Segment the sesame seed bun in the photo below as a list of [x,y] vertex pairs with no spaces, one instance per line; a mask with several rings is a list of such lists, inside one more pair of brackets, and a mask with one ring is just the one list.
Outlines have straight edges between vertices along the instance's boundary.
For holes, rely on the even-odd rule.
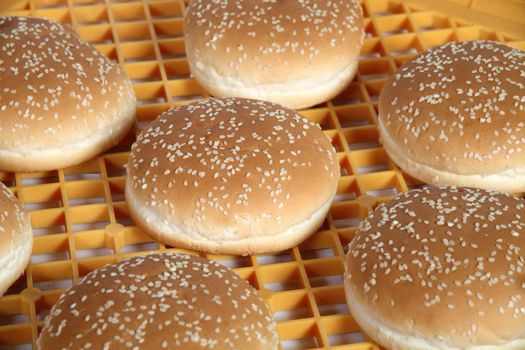
[[280,251],[294,246],[304,240],[322,224],[336,192],[339,176],[339,165],[333,146],[317,125],[302,117],[296,112],[268,102],[235,98],[203,100],[168,111],[151,123],[148,129],[141,133],[132,148],[128,164],[128,174],[126,186],[126,197],[131,217],[137,225],[154,238],[168,245],[207,252],[241,255]]
[[21,17],[0,17],[0,79],[3,83],[0,92],[0,169],[4,171],[42,171],[65,167],[83,162],[110,148],[123,138],[134,122],[136,103],[132,84],[119,67],[89,44],[83,41],[72,29],[43,18]]
[[217,1],[195,0],[190,2],[185,15],[185,44],[190,70],[197,81],[214,96],[221,97],[233,96],[260,99],[278,103],[290,108],[304,108],[329,100],[343,90],[354,77],[357,67],[357,60],[364,38],[362,10],[357,0],[336,0],[328,1],[309,0],[271,1],[247,0],[239,1],[227,0]]
[[15,282],[24,271],[29,262],[32,250],[33,239],[32,230],[29,217],[17,200],[15,196],[0,182],[0,296],[4,294],[9,287]]
[[278,348],[278,339],[273,318],[267,305],[259,296],[253,287],[231,270],[217,263],[195,256],[167,252],[140,257],[135,257],[92,271],[62,295],[45,320],[45,325],[38,339],[39,350],[72,349],[183,349],[193,350],[204,349],[227,350],[240,349],[273,350]]
[[345,287],[347,302],[354,318],[366,333],[388,349],[430,350],[445,349],[480,350],[525,349],[525,280],[523,276],[525,261],[525,200],[505,194],[480,189],[442,186],[423,188],[399,195],[391,201],[376,208],[361,225],[349,247],[349,251],[345,261]]
[[379,116],[378,127],[383,145],[390,157],[407,173],[427,183],[469,186],[515,193],[525,191],[525,96],[525,52],[494,41],[470,41],[459,43],[452,42],[425,52],[403,65],[383,88],[379,100]]

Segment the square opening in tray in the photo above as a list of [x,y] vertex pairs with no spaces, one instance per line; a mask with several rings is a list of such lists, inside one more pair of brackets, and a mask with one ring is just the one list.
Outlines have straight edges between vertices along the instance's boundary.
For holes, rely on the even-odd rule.
[[66,227],[64,211],[61,207],[56,209],[51,209],[39,210],[33,211],[29,213],[31,220],[33,231],[33,235],[36,236],[51,234],[64,233],[66,232]]
[[123,56],[125,63],[141,62],[150,61],[156,61],[156,56],[154,47],[153,42],[149,41],[138,41],[134,42],[120,43],[121,52]]
[[75,30],[83,39],[93,44],[113,44],[114,40],[111,26],[108,24],[96,24],[98,25],[82,26],[76,26]]
[[71,15],[70,11],[66,8],[62,7],[58,7],[54,8],[40,9],[35,9],[32,14],[33,16],[49,18],[50,19],[58,22],[62,24],[71,24]]
[[380,57],[386,56],[386,52],[381,42],[381,40],[376,37],[370,38],[364,40],[362,48],[361,49],[359,57],[358,55],[358,60],[375,59],[382,58]]
[[373,116],[368,105],[366,104],[359,104],[357,105],[350,105],[342,107],[336,107],[336,113],[337,117],[342,128],[348,128],[366,125],[375,124]]
[[416,29],[422,32],[427,31],[431,31],[439,29],[450,28],[451,24],[450,20],[446,16],[442,16],[434,12],[430,11],[423,11],[425,12],[411,13],[412,22],[413,22]]
[[383,36],[387,36],[407,33],[415,31],[414,30],[406,14],[398,14],[400,15],[395,15],[377,18],[375,20],[375,24],[377,29]]
[[355,201],[347,202],[335,203],[332,207],[330,212],[333,220],[334,225],[336,229],[340,229],[352,227],[357,227],[363,218],[367,217],[367,211]]
[[59,181],[58,172],[54,170],[52,171],[41,172],[25,173],[20,174],[22,186],[27,186],[43,184],[54,183],[58,183]]
[[115,254],[113,247],[108,243],[107,237],[104,230],[95,230],[97,231],[84,232],[78,233],[73,236],[75,244],[76,256],[77,259],[84,259],[101,256],[107,256]]
[[143,62],[139,62],[127,63],[122,66],[126,74],[129,76],[133,83],[139,83],[155,81],[161,80],[161,75],[159,66],[156,61],[147,61]]
[[169,0],[171,1],[148,2],[148,6],[150,11],[151,16],[155,19],[160,18],[164,18],[183,17],[183,12],[181,8],[179,0]]
[[479,26],[471,26],[467,27],[457,28],[456,31],[459,41],[474,40],[498,40],[498,35],[493,31],[488,30]]
[[348,254],[348,245],[353,239],[358,228],[359,227],[349,227],[345,228],[342,228],[338,230],[338,236],[340,243],[343,248],[344,254]]
[[139,2],[137,3],[127,2],[129,3],[115,4],[111,4],[110,9],[116,22],[144,21],[146,18],[143,4]]
[[24,201],[24,208],[29,211],[46,209],[51,208],[58,208],[63,205],[62,201],[62,197],[60,185],[57,183],[52,183],[48,184],[45,184],[33,186],[26,186],[21,188],[21,193],[23,197]]
[[168,79],[186,79],[190,78],[190,71],[189,66],[187,60],[183,59],[174,59],[172,60],[167,60],[163,61],[163,63]]
[[65,289],[71,287],[74,283],[73,279],[72,262],[68,260],[69,261],[59,261],[44,263],[36,265],[32,265],[31,269],[33,281],[33,287],[38,288],[44,291],[60,289]]
[[344,288],[341,284],[329,287],[315,290],[314,295],[315,299],[320,315],[324,316],[329,315],[346,314],[350,313],[346,301]]
[[351,344],[365,342],[365,335],[361,332],[359,327],[350,315],[346,314],[347,315],[338,315],[337,317],[325,318],[321,321],[322,326],[326,332],[330,345],[335,346],[345,344]]
[[15,327],[0,327],[0,346],[0,350],[32,350],[32,328],[31,324],[27,323],[25,324],[20,324]]
[[69,217],[71,221],[73,231],[77,232],[82,231],[101,229],[105,228],[110,222],[107,204],[92,204],[90,205],[86,205],[71,207],[69,209]]
[[181,38],[183,35],[183,18],[175,18],[177,19],[155,20],[153,23],[153,27],[155,31],[157,38]]
[[11,325],[25,323],[30,322],[30,318],[22,309],[22,301],[17,298],[4,298],[0,300],[0,326]]
[[307,296],[306,292],[301,290],[302,291],[294,291],[278,293],[274,294],[271,300],[271,308],[274,315],[274,319],[278,322],[301,319],[306,318],[313,317],[312,307]]
[[305,320],[301,322],[295,322],[292,324],[280,324],[281,344],[283,350],[291,350],[314,349],[324,346],[323,345],[320,339],[320,332],[314,320]]
[[366,194],[377,197],[390,197],[394,196],[399,193],[404,192],[398,178],[396,172],[392,171],[387,172],[379,173],[374,173],[363,175],[360,179],[361,183],[365,189]]
[[73,206],[84,205],[100,203],[105,203],[105,191],[104,182],[101,180],[97,180],[93,181],[92,180],[88,181],[76,181],[70,182],[66,184],[66,191],[68,198],[68,205]]
[[446,43],[456,41],[458,40],[455,33],[453,29],[440,29],[442,30],[437,30],[430,32],[419,33],[419,39],[423,48],[426,50],[435,47],[440,46]]
[[375,1],[367,1],[366,6],[367,12],[372,16],[376,17],[385,16],[389,16],[395,14],[404,13],[405,11],[403,5],[400,1],[386,0],[379,0]]
[[122,225],[126,227],[131,226],[136,226],[136,225],[130,217],[127,205],[125,202],[113,202],[114,211],[116,220],[117,223]]
[[356,128],[348,129],[343,132],[347,143],[350,150],[353,151],[366,149],[379,148],[380,146],[378,129],[374,126],[365,126]]
[[392,56],[396,56],[410,54],[416,54],[424,50],[420,43],[416,35],[417,34],[409,33],[406,34],[394,35],[383,38],[383,43],[388,53]]
[[88,180],[96,179],[100,179],[100,166],[98,158],[94,158],[84,163],[64,169],[63,172],[65,181]]
[[309,260],[304,262],[304,267],[308,277],[309,283],[312,288],[333,285],[342,285],[343,281],[342,277],[343,273],[343,266],[341,260],[338,258],[325,258],[327,259]]
[[115,24],[114,27],[116,31],[118,37],[121,42],[134,41],[147,40],[151,40],[149,28],[147,22],[132,22],[126,23]]
[[263,265],[276,264],[294,261],[291,250],[287,250],[287,251],[278,252],[273,254],[268,254],[258,255],[256,256],[256,260],[259,265]]
[[378,32],[373,22],[370,18],[365,18],[363,24],[364,29],[365,33],[365,39],[370,39],[378,36]]
[[175,39],[163,39],[158,41],[159,48],[163,59],[185,58],[185,51],[184,40],[181,38],[177,38]]
[[261,266],[259,271],[262,273],[262,278],[264,287],[274,292],[290,290],[303,289],[304,285],[301,280],[298,268],[296,262],[290,262],[286,263],[283,263]]
[[329,110],[330,109],[321,108],[319,109],[313,109],[303,110],[299,112],[302,116],[311,121],[315,123],[319,124],[322,130],[326,130],[335,129],[336,127]]
[[363,174],[381,172],[395,169],[394,168],[394,165],[387,155],[383,148],[376,148],[372,149],[366,149],[354,151],[350,152],[350,157],[356,167],[358,174]]
[[159,103],[163,103],[167,101],[165,93],[164,86],[161,82],[149,82],[145,83],[141,83],[133,85],[137,98],[137,104],[139,105]]
[[351,105],[363,103],[366,101],[364,94],[361,87],[361,84],[357,83],[352,83],[346,87],[343,91],[332,100],[332,104],[335,106],[346,105]]
[[108,24],[108,17],[107,12],[105,6],[83,6],[81,7],[73,7],[71,10],[74,17],[78,25],[85,25],[104,24]]
[[373,102],[377,102],[379,98],[381,90],[385,84],[386,80],[377,80],[375,81],[368,81],[364,83],[365,88],[371,101]]
[[335,243],[331,231],[320,231],[310,237],[299,245],[299,251],[303,260],[317,259],[330,258],[335,256],[336,252]]
[[361,194],[358,184],[355,177],[342,177],[339,182],[337,192],[333,202],[344,202],[356,200]]
[[204,97],[204,91],[202,87],[193,79],[182,79],[178,80],[174,80],[167,82],[172,96],[172,101],[179,101],[200,99]]
[[359,76],[360,81],[381,80],[388,79],[394,72],[394,70],[387,58],[374,58],[370,59],[360,60],[358,68]]
[[63,234],[58,234],[56,235],[50,235],[39,237],[35,237],[34,240],[33,252],[31,258],[31,263],[34,265],[50,262],[57,261],[70,260],[69,251],[69,243],[67,235]]

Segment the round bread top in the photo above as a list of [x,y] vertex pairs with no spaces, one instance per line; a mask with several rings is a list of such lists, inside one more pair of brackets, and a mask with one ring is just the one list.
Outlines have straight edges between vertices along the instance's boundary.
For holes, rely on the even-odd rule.
[[185,41],[189,60],[214,70],[221,76],[241,79],[252,84],[265,84],[280,83],[284,81],[308,79],[312,76],[331,75],[348,67],[358,57],[364,36],[362,10],[358,1],[352,0],[292,0],[288,1],[274,0],[221,0],[217,1],[195,0],[190,2],[185,17]]
[[391,201],[376,208],[361,225],[358,232],[349,247],[346,263],[347,277],[357,301],[376,319],[388,327],[432,340],[441,341],[450,346],[462,348],[475,344],[495,344],[522,337],[525,330],[525,280],[524,276],[525,230],[525,201],[505,194],[477,189],[454,187],[428,187],[399,195]]
[[128,165],[128,185],[134,196],[133,200],[143,204],[143,213],[153,212],[158,216],[178,225],[182,232],[200,234],[217,239],[259,237],[277,234],[308,219],[334,196],[339,178],[339,164],[333,146],[318,126],[304,118],[296,112],[268,102],[236,98],[203,100],[168,111],[151,123],[147,130],[141,133],[132,148]]
[[19,247],[26,245],[28,242],[28,232],[31,232],[30,220],[29,217],[14,195],[5,185],[0,182],[0,257],[6,257],[17,251]]
[[140,349],[213,349],[218,350],[247,348],[256,350],[277,348],[278,340],[273,319],[267,305],[258,295],[256,290],[231,270],[217,263],[199,257],[168,252],[127,259],[91,272],[63,294],[48,316],[38,341],[40,349],[114,349],[119,348]]
[[129,80],[118,66],[83,40],[71,29],[46,19],[30,17],[0,17],[0,79],[3,83],[0,92],[0,149],[23,153],[35,150],[59,149],[84,139],[112,124],[121,114],[122,105],[134,100],[134,92]]
[[501,172],[507,169],[525,166],[525,52],[494,41],[469,41],[459,43],[453,42],[428,50],[404,64],[386,84],[382,90],[379,100],[379,118],[387,134],[382,137],[388,137],[416,161],[442,170],[463,174],[481,174]]

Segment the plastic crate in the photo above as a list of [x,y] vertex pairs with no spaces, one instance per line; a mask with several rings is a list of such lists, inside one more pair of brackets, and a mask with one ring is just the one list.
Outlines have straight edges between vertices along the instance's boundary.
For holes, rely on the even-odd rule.
[[[402,2],[386,0],[361,0],[365,16],[366,38],[359,60],[358,74],[352,83],[332,101],[301,111],[304,116],[320,124],[337,150],[342,174],[336,199],[320,231],[298,247],[273,255],[237,257],[233,256],[202,255],[231,267],[258,289],[268,301],[277,321],[283,349],[334,349],[359,350],[380,349],[364,335],[347,310],[342,282],[343,257],[359,223],[376,204],[391,199],[395,194],[422,185],[398,169],[380,146],[376,126],[378,95],[387,78],[405,61],[425,49],[451,41],[474,39],[496,39],[525,50],[525,41],[432,11],[427,11]],[[84,164],[66,169],[41,173],[0,173],[0,180],[12,189],[30,212],[35,237],[32,259],[24,274],[0,300],[0,350],[33,348],[45,317],[62,292],[82,276],[103,265],[129,256],[156,251],[181,251],[154,241],[140,231],[129,218],[124,196],[125,170],[129,147],[134,138],[133,132],[115,149]],[[138,126],[143,126],[170,107],[209,96],[189,75],[182,33],[185,2],[177,0],[135,1],[82,0],[25,0],[13,11],[4,14],[44,16],[73,26],[79,34],[121,65],[133,81],[138,100]]]

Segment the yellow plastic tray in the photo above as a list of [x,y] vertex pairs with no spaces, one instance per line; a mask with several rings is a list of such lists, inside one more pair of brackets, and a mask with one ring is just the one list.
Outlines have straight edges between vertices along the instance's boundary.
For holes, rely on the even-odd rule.
[[[374,205],[420,184],[404,174],[395,166],[378,143],[378,133],[375,125],[378,95],[387,78],[406,60],[423,50],[452,40],[495,39],[525,49],[523,38],[514,37],[409,4],[385,0],[363,0],[367,35],[360,58],[357,78],[341,95],[332,101],[301,112],[304,116],[320,124],[337,149],[342,173],[336,200],[321,230],[299,246],[276,255],[240,257],[204,255],[234,268],[267,298],[277,320],[283,349],[329,349],[366,350],[379,348],[362,334],[346,307],[342,282],[343,256],[359,222]],[[29,174],[0,173],[0,179],[14,191],[30,212],[35,238],[33,256],[24,276],[0,299],[0,349],[32,349],[44,319],[62,291],[90,271],[128,256],[155,251],[181,251],[153,241],[134,226],[129,217],[124,197],[125,171],[129,147],[135,134],[131,134],[121,145],[108,153],[82,165],[63,170]],[[6,14],[44,16],[72,25],[83,37],[120,64],[133,80],[138,100],[138,122],[142,127],[169,107],[185,104],[208,95],[189,75],[182,36],[184,1],[174,0],[139,1],[77,0],[27,0]]]

